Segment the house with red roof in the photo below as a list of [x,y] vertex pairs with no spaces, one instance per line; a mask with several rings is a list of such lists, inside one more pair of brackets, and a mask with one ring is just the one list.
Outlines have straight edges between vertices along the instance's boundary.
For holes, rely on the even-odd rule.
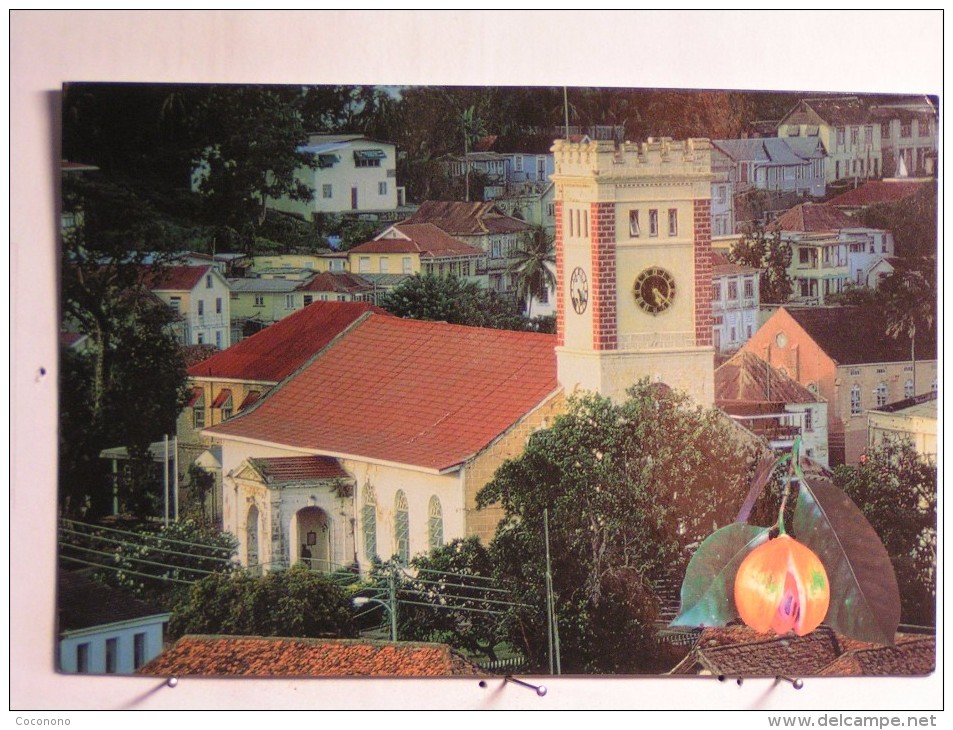
[[488,288],[492,291],[516,296],[516,274],[508,270],[514,261],[512,254],[522,245],[527,234],[532,230],[532,226],[524,221],[507,215],[493,202],[429,201],[424,201],[416,212],[402,223],[407,224],[431,223],[455,238],[485,252],[487,259],[485,273],[488,278]]
[[775,312],[744,346],[743,351],[751,352],[828,403],[828,434],[831,465],[856,464],[868,444],[868,411],[905,398],[937,389],[937,347],[935,335],[918,332],[915,351],[916,363],[911,358],[911,342],[904,337],[895,339],[887,335],[885,325],[879,313],[863,307],[830,306],[826,307],[782,307]]
[[[476,510],[476,495],[505,459],[519,455],[530,433],[549,423],[562,406],[563,396],[556,375],[555,336],[398,319],[372,310],[360,316],[286,374],[290,375],[252,406],[205,428],[201,435],[222,444],[224,528],[238,536],[240,560],[248,566],[281,567],[303,560],[324,569],[355,564],[367,568],[376,557],[404,560],[453,539],[473,535],[489,540],[502,514],[499,508]],[[277,372],[257,373],[260,382],[276,377]]]
[[210,344],[220,348],[228,347],[231,341],[230,299],[231,295],[229,284],[217,267],[212,265],[193,266],[175,265],[151,269],[146,276],[146,285],[157,297],[181,316],[181,325],[178,332],[181,342],[186,345]]
[[881,180],[872,180],[839,195],[827,201],[826,205],[850,214],[871,206],[894,203],[912,197],[925,188],[936,185],[934,180],[902,178],[889,178]]
[[485,288],[488,282],[486,272],[487,254],[481,249],[454,237],[433,223],[399,223],[384,230],[372,240],[350,249],[348,255],[350,271],[359,274],[388,274],[452,276],[474,282]]
[[791,246],[792,259],[787,272],[794,284],[793,301],[799,304],[824,305],[830,295],[842,292],[850,285],[876,287],[880,279],[874,272],[877,262],[893,257],[895,249],[893,233],[887,230],[867,228],[837,208],[822,204],[806,203],[793,207],[775,219],[769,227],[773,231],[780,231],[781,239]]

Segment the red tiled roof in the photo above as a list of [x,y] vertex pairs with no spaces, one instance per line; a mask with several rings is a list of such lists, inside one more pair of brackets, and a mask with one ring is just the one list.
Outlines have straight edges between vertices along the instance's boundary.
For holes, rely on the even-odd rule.
[[898,180],[871,181],[835,197],[827,202],[828,206],[858,207],[895,202],[914,195],[925,186],[932,185],[933,181],[911,180]]
[[483,256],[485,251],[462,242],[432,223],[404,223],[393,227],[408,238],[379,238],[362,244],[349,251],[356,253],[417,253],[424,257],[467,256]]
[[327,271],[318,274],[297,287],[296,291],[309,292],[353,293],[373,290],[373,284],[358,275],[347,272],[333,272]]
[[740,264],[732,263],[726,257],[719,253],[713,252],[711,256],[712,270],[713,276],[720,276],[740,274],[747,274],[758,273],[758,269]]
[[341,466],[337,459],[331,457],[315,456],[285,457],[248,459],[254,467],[270,484],[290,482],[345,478],[350,476]]
[[138,674],[168,676],[228,676],[295,677],[338,676],[409,677],[474,676],[485,673],[443,644],[374,642],[361,640],[187,635],[177,641],[175,645],[138,670]]
[[209,429],[208,434],[221,437],[233,436],[338,455],[346,455],[441,470],[453,467],[473,456],[558,389],[553,335],[475,328],[371,314],[244,415]]
[[228,401],[232,396],[232,391],[229,389],[222,389],[219,393],[215,398],[211,406],[213,408],[222,408]]
[[819,232],[838,231],[842,229],[858,227],[859,222],[837,209],[822,204],[805,203],[797,205],[779,216],[769,227],[772,230],[811,232]]
[[202,279],[205,274],[211,270],[212,266],[163,266],[146,272],[145,281],[147,287],[156,291],[191,291]]
[[489,233],[500,234],[529,230],[531,226],[523,221],[503,214],[493,202],[431,201],[424,201],[416,212],[402,224],[432,223],[451,235],[481,235]]
[[316,302],[281,320],[273,325],[189,368],[187,373],[193,377],[212,377],[277,383],[286,377],[359,318],[369,312],[387,313],[373,305],[356,302]]

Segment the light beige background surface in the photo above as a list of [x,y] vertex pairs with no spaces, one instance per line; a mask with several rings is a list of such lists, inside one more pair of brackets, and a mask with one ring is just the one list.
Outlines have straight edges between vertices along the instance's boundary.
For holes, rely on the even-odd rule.
[[[183,680],[172,690],[153,679],[62,676],[54,672],[56,317],[56,237],[55,192],[58,173],[58,95],[63,81],[211,82],[574,85],[825,90],[942,93],[942,15],[937,11],[593,12],[328,11],[278,12],[14,12],[10,15],[12,372],[10,531],[11,561],[11,708],[21,710],[204,708],[499,708],[804,709],[884,711],[937,709],[941,703],[940,673],[925,679],[808,680],[802,691],[767,680],[736,683],[686,679],[543,679],[550,691],[545,698],[495,679],[483,690],[472,680],[369,680],[251,681]],[[748,714],[732,724],[766,727],[765,719]],[[175,722],[155,715],[135,722]],[[89,725],[73,714],[73,726]]]

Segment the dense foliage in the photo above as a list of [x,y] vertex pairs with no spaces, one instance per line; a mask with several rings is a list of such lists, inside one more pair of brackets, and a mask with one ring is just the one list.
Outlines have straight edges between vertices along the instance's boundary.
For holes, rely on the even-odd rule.
[[154,524],[141,524],[126,530],[98,529],[84,528],[85,535],[81,537],[75,534],[70,539],[70,545],[79,546],[78,550],[64,547],[64,555],[72,555],[88,558],[90,554],[100,554],[99,562],[108,566],[98,571],[103,582],[117,587],[138,598],[149,601],[168,609],[176,602],[189,585],[210,575],[230,573],[237,565],[233,560],[238,543],[231,534],[186,519],[159,527]]
[[866,453],[864,461],[856,466],[838,466],[834,473],[834,483],[853,499],[882,540],[888,552],[900,585],[903,622],[922,625],[934,625],[937,578],[937,466],[923,457],[907,442],[887,441]]
[[657,601],[654,593],[660,582],[681,574],[692,547],[716,527],[731,522],[742,501],[754,453],[727,420],[714,410],[703,411],[667,387],[643,382],[633,387],[622,405],[592,394],[570,397],[566,413],[555,420],[552,427],[532,435],[522,456],[504,463],[477,498],[480,505],[500,503],[506,513],[491,547],[496,576],[522,606],[512,610],[504,623],[507,639],[524,650],[533,668],[547,665],[544,510],[548,510],[549,537],[556,610],[558,617],[563,672],[637,672],[652,669]]
[[[60,455],[61,505],[66,516],[98,516],[111,510],[113,485],[108,463],[98,456],[103,449],[124,446],[130,454],[120,486],[120,510],[143,516],[156,515],[155,465],[148,451],[149,444],[175,431],[175,422],[187,396],[185,362],[174,329],[177,315],[147,291],[145,283],[151,272],[140,255],[126,251],[112,224],[103,223],[99,198],[84,189],[73,189],[68,201],[72,209],[98,221],[89,230],[76,228],[64,237],[61,273],[64,328],[86,337],[79,350],[64,348],[61,368]],[[131,221],[114,224],[134,232],[137,226]]]
[[187,634],[223,634],[227,635],[348,638],[355,636],[350,593],[322,574],[309,570],[301,564],[285,570],[272,571],[262,576],[254,576],[244,571],[212,575],[196,583],[173,611],[169,626],[170,635],[174,638]]
[[760,270],[759,285],[760,302],[782,304],[788,301],[793,292],[793,282],[787,272],[792,260],[792,251],[789,245],[781,240],[780,231],[769,234],[759,222],[753,228],[745,232],[742,236],[732,247],[729,253],[729,260],[735,263],[755,268]]
[[514,303],[482,288],[478,284],[452,276],[418,275],[406,280],[385,296],[381,302],[383,308],[400,317],[498,329],[522,330],[528,327]]
[[462,649],[470,655],[493,660],[498,659],[495,650],[501,639],[501,616],[506,610],[506,594],[493,586],[493,565],[489,550],[475,537],[453,541],[411,561],[411,570],[406,572],[386,564],[379,566],[374,576],[378,585],[385,585],[389,573],[397,577],[396,593],[399,604],[398,636],[402,640],[436,641]]

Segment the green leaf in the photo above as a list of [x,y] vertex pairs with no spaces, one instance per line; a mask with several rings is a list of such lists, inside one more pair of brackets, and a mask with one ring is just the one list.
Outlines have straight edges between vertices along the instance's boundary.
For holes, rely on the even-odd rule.
[[758,498],[774,472],[775,468],[783,461],[785,457],[777,457],[773,453],[763,456],[756,467],[749,492],[734,522],[746,523]]
[[898,585],[888,554],[880,539],[860,510],[846,494],[828,482],[815,478],[802,481],[795,509],[792,527],[797,539],[816,553],[827,570],[831,590],[830,607],[825,622],[835,630],[858,640],[890,645],[894,644],[901,609]]
[[681,610],[678,616],[671,622],[670,626],[723,626],[738,616],[733,597],[735,576],[741,563],[750,551],[767,540],[769,528],[734,523],[718,530],[703,541],[689,563],[681,591]]

